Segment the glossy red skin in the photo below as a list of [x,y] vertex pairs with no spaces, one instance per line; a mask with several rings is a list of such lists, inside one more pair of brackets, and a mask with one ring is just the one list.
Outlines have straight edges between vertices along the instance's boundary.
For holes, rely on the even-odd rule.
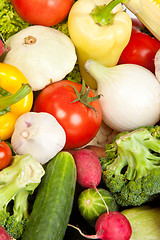
[[116,211],[112,211],[108,213],[107,212],[103,213],[98,219],[95,226],[96,234],[97,236],[99,233],[99,239],[108,240],[128,240],[131,238],[132,230],[130,223],[126,217],[121,213]]
[[47,26],[52,26],[57,24],[63,20],[68,14],[73,3],[73,0],[11,0],[11,2],[18,15],[25,21],[31,24]]
[[5,229],[5,227],[4,229],[1,225],[0,228],[0,240],[12,240],[12,239],[9,235]]
[[[70,81],[66,80],[62,80],[48,86],[42,90],[36,99],[34,104],[33,111],[38,112],[47,112],[53,115],[64,129],[66,134],[66,143],[64,149],[73,149],[81,147],[85,145],[91,141],[97,133],[100,127],[102,120],[102,115],[99,103],[98,99],[90,104],[97,110],[97,115],[93,109],[87,107],[80,102],[70,103],[76,99],[75,91],[70,85],[74,86],[78,92],[80,92],[82,85],[78,83],[74,83]],[[95,96],[91,90],[88,96]]]
[[118,65],[119,64],[124,64],[128,63],[133,64],[137,64],[144,67],[148,69],[152,72],[155,73],[155,69],[154,60],[156,52],[160,49],[160,41],[157,39],[148,35],[148,34],[140,32],[138,29],[136,31],[133,27],[130,40],[128,44],[123,51],[119,59]]
[[0,170],[1,170],[6,167],[7,167],[11,160],[12,154],[12,152],[9,146],[3,141],[1,142],[0,143]]
[[4,46],[2,41],[0,39],[0,57],[4,52]]

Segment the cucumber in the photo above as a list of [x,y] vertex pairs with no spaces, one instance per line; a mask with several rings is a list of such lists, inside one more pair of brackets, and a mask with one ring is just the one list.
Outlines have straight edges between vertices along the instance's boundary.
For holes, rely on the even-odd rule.
[[46,168],[45,175],[44,175],[40,184],[38,190],[31,214],[30,218],[25,231],[22,237],[22,240],[62,240],[65,234],[65,233],[72,209],[74,197],[76,182],[76,168],[74,160],[71,154],[65,151],[63,152],[59,152],[54,158],[50,160]]
[[109,211],[116,211],[118,210],[118,206],[114,198],[108,190],[101,188],[98,189],[99,193],[101,194],[102,198],[100,196],[94,188],[90,188],[81,192],[81,193],[78,198],[78,207],[80,212],[83,217],[91,226],[95,226],[95,224],[99,216],[105,212],[106,212],[106,207],[102,199],[103,198],[108,207]]

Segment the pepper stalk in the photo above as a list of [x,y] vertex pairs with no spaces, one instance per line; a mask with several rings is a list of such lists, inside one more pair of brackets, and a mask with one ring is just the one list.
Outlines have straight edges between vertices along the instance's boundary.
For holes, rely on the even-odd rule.
[[0,63],[0,138],[1,140],[5,140],[9,139],[12,135],[13,131],[14,131],[15,123],[18,117],[25,113],[30,111],[32,107],[33,103],[33,91],[32,91],[30,86],[28,85],[29,83],[27,79],[24,75],[19,69],[12,65],[4,63]]
[[94,59],[98,61],[102,64],[106,66],[114,66],[116,65],[123,50],[128,43],[130,38],[132,27],[132,22],[130,17],[123,9],[121,3],[126,3],[126,0],[100,0],[77,0],[73,5],[70,11],[68,18],[68,26],[70,37],[76,48],[80,73],[82,78],[88,86],[92,89],[96,89],[97,85],[96,81],[87,73],[84,67],[86,61],[90,59]]
[[128,2],[124,3],[127,8],[137,16],[137,17],[145,26],[159,41],[160,39],[160,0],[129,0]]
[[[28,84],[22,84],[21,88],[14,94],[8,94],[7,91],[6,91],[0,87],[0,111],[0,115],[2,115],[1,113],[1,109],[2,110],[9,107],[14,104],[21,100],[23,98],[28,94],[31,92],[31,86]],[[3,94],[1,94],[2,93],[3,91]]]
[[95,7],[90,14],[91,18],[92,17],[96,24],[101,25],[99,26],[104,26],[112,24],[114,20],[115,15],[116,14],[112,12],[113,8],[117,6],[118,4],[122,3],[126,3],[129,1],[127,0],[115,0],[111,1],[109,4],[105,5],[107,4],[101,5],[96,5]]

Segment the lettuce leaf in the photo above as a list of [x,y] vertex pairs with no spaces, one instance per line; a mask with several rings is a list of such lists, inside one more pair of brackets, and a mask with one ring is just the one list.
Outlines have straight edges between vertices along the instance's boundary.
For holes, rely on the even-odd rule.
[[5,40],[6,40],[11,36],[21,30],[29,26],[30,26],[30,24],[21,19],[15,11],[12,5],[10,0],[0,0],[0,32]]

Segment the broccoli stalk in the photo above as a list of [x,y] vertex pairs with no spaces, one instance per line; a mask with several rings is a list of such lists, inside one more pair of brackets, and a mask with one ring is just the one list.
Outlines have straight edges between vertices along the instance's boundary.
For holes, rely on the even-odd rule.
[[106,158],[100,158],[103,172],[103,179],[107,187],[113,194],[118,204],[122,206],[138,206],[145,202],[149,201],[152,196],[157,196],[160,192],[160,139],[159,141],[160,133],[160,126],[151,126],[147,127],[142,127],[135,130],[131,132],[126,132],[118,134],[111,144],[106,144]]
[[33,193],[35,189],[39,184],[43,175],[44,175],[44,170],[42,166],[30,155],[17,155],[12,158],[12,164],[6,168],[0,171],[0,225],[4,227],[10,236],[16,239],[19,239],[23,233],[28,220],[29,220],[28,207],[28,196]]
[[15,196],[14,201],[13,214],[15,218],[18,221],[16,222],[20,222],[23,219],[29,219],[28,206],[28,198],[29,192],[25,189],[21,191]]

